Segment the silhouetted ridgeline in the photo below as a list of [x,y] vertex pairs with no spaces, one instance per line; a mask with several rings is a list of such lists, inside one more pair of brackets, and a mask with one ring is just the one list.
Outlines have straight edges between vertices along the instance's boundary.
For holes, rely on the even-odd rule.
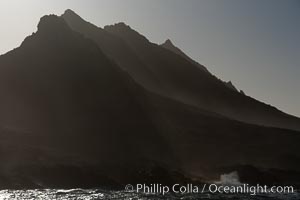
[[[120,187],[124,184],[131,183],[158,182],[168,184],[176,182],[187,182],[196,178],[200,181],[218,179],[221,173],[237,170],[245,180],[251,182],[257,176],[265,177],[271,172],[272,178],[257,179],[262,183],[295,183],[299,181],[300,157],[298,149],[300,141],[300,120],[243,94],[237,91],[231,83],[226,84],[214,76],[203,66],[192,60],[169,41],[162,46],[151,43],[146,38],[123,23],[116,24],[101,29],[85,21],[72,11],[68,10],[60,17],[52,15],[42,17],[38,26],[38,31],[25,39],[20,47],[0,57],[0,188],[46,187],[92,187],[97,186]],[[262,176],[257,171],[267,174]],[[246,174],[257,174],[251,177]],[[252,166],[247,168],[240,166]]]

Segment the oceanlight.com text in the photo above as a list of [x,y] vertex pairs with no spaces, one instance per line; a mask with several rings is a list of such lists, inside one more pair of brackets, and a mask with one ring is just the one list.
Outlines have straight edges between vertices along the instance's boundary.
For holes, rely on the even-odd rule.
[[231,185],[209,184],[198,185],[190,184],[183,185],[179,184],[175,184],[171,186],[160,184],[140,184],[132,185],[128,184],[125,188],[126,191],[132,192],[152,194],[158,194],[165,195],[169,193],[182,194],[194,194],[205,193],[218,194],[216,193],[223,194],[247,194],[251,195],[264,194],[290,194],[296,192],[293,186],[276,186],[258,185],[260,184],[254,185],[245,184],[237,185]]

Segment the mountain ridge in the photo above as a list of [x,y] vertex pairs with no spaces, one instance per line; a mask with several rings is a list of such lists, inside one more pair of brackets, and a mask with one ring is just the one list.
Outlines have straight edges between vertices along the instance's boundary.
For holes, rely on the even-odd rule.
[[[172,52],[147,41],[134,38],[135,33],[129,35],[131,39],[121,38],[91,24],[86,23],[74,24],[62,17],[50,15],[41,18],[37,32],[26,38],[20,47],[0,57],[0,92],[3,96],[0,100],[0,169],[0,188],[54,188],[97,187],[102,186],[123,188],[124,185],[144,182],[168,184],[192,182],[196,177],[198,181],[208,181],[217,180],[226,168],[244,174],[241,166],[249,165],[266,173],[275,168],[285,172],[273,175],[277,182],[271,182],[259,176],[247,178],[245,182],[258,178],[260,183],[294,183],[290,175],[294,171],[300,172],[300,154],[298,150],[300,138],[299,131],[264,126],[241,122],[216,112],[175,99],[172,95],[153,92],[147,86],[144,76],[152,76],[163,82],[162,77],[167,78],[171,89],[175,86],[184,85],[178,92],[198,84],[198,79],[213,86],[208,89],[222,88],[221,92],[232,95],[240,101],[248,99],[241,94],[225,87],[223,83]],[[191,78],[193,82],[170,84],[180,80],[187,81],[186,77]],[[181,77],[182,69],[186,70],[187,74]],[[84,35],[80,31],[88,31]],[[201,94],[209,94],[202,90]],[[223,98],[222,94],[216,97]]]
[[[210,73],[208,69],[204,66],[200,64],[192,59],[187,55],[180,49],[176,46],[173,43],[170,39],[167,39],[164,43],[159,46],[161,46],[181,56],[188,60],[192,63],[194,64],[204,71],[208,73]],[[235,87],[231,81],[225,82],[227,81],[223,81],[226,86],[234,91],[238,92],[237,88]]]
[[[290,115],[282,112],[273,106],[268,105],[255,99],[238,92],[237,93],[224,85],[224,82],[213,75],[211,75],[202,71],[196,71],[196,66],[192,63],[183,61],[183,58],[175,56],[175,55],[165,51],[164,48],[154,44],[140,44],[136,45],[134,38],[128,37],[117,28],[114,31],[114,26],[108,26],[110,27],[107,31],[122,38],[136,48],[136,53],[140,54],[140,57],[145,59],[144,62],[151,63],[152,70],[154,70],[161,75],[163,75],[162,79],[170,81],[166,85],[170,84],[174,93],[173,98],[181,97],[180,101],[187,102],[196,106],[216,112],[234,119],[249,123],[291,129],[299,130],[299,118]],[[255,109],[248,109],[248,107],[252,107]],[[167,70],[169,74],[165,74]],[[148,45],[147,50],[145,47]]]
[[[149,162],[156,161],[162,163],[172,161],[172,153],[168,150],[168,146],[161,137],[136,99],[136,90],[134,85],[123,71],[101,52],[100,48],[92,41],[73,31],[67,26],[62,18],[51,15],[42,18],[38,31],[27,38],[21,46],[0,58],[0,93],[5,96],[0,100],[1,115],[0,113],[1,162],[5,162],[0,169],[0,176],[6,178],[10,183],[0,184],[1,189],[10,186],[14,188],[20,185],[29,186],[37,181],[46,187],[56,184],[63,187],[72,185],[72,179],[79,185],[82,174],[89,173],[91,185],[96,179],[99,184],[100,177],[111,180],[116,176],[118,181],[128,178],[126,174],[118,176],[119,165],[125,171],[133,170],[143,160]],[[63,176],[57,179],[47,178],[48,170],[56,177],[61,173],[67,173],[68,169],[78,172],[69,177]],[[102,171],[110,172],[108,178]],[[86,180],[82,184],[90,183]]]

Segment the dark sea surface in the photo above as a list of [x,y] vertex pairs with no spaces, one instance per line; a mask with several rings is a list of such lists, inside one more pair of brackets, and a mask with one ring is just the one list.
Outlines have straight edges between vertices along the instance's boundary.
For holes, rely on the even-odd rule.
[[261,200],[265,199],[270,200],[300,200],[300,193],[286,194],[272,194],[258,195],[252,196],[249,194],[211,194],[207,193],[199,194],[175,195],[168,194],[163,196],[138,193],[127,192],[123,191],[109,191],[98,189],[74,189],[68,190],[46,189],[41,190],[0,190],[0,200],[11,200],[15,199],[20,200],[32,200],[36,199],[45,200],[50,200],[54,199],[59,200],[85,200],[108,199],[113,199],[136,200],[144,200],[179,199],[185,200],[190,199],[223,200],[221,199],[240,200]]

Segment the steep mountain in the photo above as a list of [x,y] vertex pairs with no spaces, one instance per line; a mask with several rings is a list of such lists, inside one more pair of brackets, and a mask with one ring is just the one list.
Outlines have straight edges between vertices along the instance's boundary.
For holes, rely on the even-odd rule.
[[148,64],[143,62],[136,54],[132,48],[130,48],[124,40],[88,22],[84,21],[81,17],[71,10],[67,9],[62,17],[74,31],[78,32],[91,39],[98,44],[98,45],[106,55],[108,57],[118,64],[123,70],[130,74],[133,79],[142,85],[153,91],[157,91],[158,90],[165,87],[155,75],[148,68]]
[[[182,55],[181,51],[174,49],[169,41],[163,47],[152,43],[142,35],[125,24],[121,23],[104,27],[104,29],[99,28],[85,21],[71,10],[67,10],[62,16],[71,28],[96,42],[103,51],[110,57],[136,81],[151,92],[191,105],[217,113],[239,121],[266,126],[300,130],[300,119],[286,114],[269,105],[265,104],[234,90],[222,81],[207,72],[203,66]],[[172,51],[166,49],[166,46],[172,49]],[[172,52],[177,51],[177,53]]]
[[237,92],[225,86],[223,82],[214,76],[207,73],[200,69],[189,61],[166,49],[158,45],[151,43],[143,36],[123,23],[118,23],[118,24],[107,26],[104,29],[112,34],[118,36],[127,42],[130,47],[134,49],[136,53],[144,62],[149,64],[149,68],[156,74],[159,79],[164,81],[164,84],[168,86],[168,92],[172,94],[171,97],[184,103],[196,106],[203,109],[209,110],[239,121],[266,126],[300,130],[299,123],[300,122],[299,118],[289,115],[280,111],[274,107],[258,101],[250,97]]
[[[229,117],[187,100],[200,98],[220,103],[223,97],[226,104],[231,97],[238,107],[255,105],[277,116],[286,116],[278,111],[228,88],[222,82],[185,59],[172,52],[150,42],[144,37],[123,24],[107,28],[109,32],[85,22],[78,16],[68,9],[62,18],[53,15],[42,17],[38,26],[38,31],[25,39],[21,46],[0,57],[0,134],[0,188],[22,188],[26,187],[63,188],[109,186],[114,187],[131,183],[160,183],[164,184],[189,183],[193,180],[215,180],[227,170],[240,172],[247,182],[257,178],[256,183],[295,183],[299,182],[300,154],[298,150],[300,139],[300,132],[284,129],[267,127],[240,122]],[[270,181],[260,174],[247,178],[250,174],[261,170],[264,174],[279,170]],[[78,30],[87,31],[87,34],[78,33]],[[68,26],[72,19],[75,24]],[[191,96],[197,92],[199,96]],[[160,83],[166,87],[160,88]]]
[[0,91],[1,95],[0,104],[0,125],[1,129],[0,152],[0,177],[9,182],[0,186],[34,185],[66,186],[80,184],[81,178],[88,179],[81,184],[92,184],[94,180],[100,181],[99,175],[116,175],[108,177],[120,181],[128,175],[125,170],[133,170],[136,165],[143,165],[142,161],[149,162],[172,163],[173,155],[165,142],[156,129],[138,101],[139,87],[119,67],[106,57],[94,42],[71,30],[62,18],[51,15],[42,18],[38,26],[38,31],[25,39],[20,47],[0,57]]

